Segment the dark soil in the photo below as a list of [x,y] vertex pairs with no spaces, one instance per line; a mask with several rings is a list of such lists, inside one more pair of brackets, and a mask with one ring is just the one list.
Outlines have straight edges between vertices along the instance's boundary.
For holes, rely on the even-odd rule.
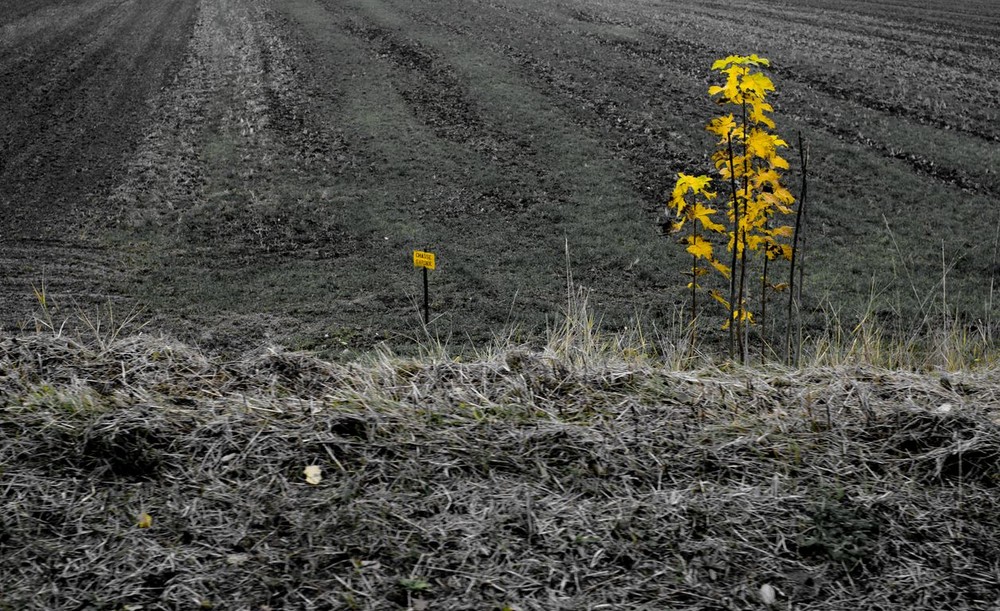
[[[639,319],[658,333],[675,332],[686,301],[683,248],[660,234],[666,198],[678,172],[707,173],[710,140],[702,127],[716,110],[706,96],[714,58],[753,51],[772,59],[777,127],[790,143],[801,130],[812,153],[811,203],[805,230],[805,310],[810,331],[824,332],[876,312],[890,333],[923,335],[943,315],[989,324],[997,264],[995,199],[1000,195],[996,7],[966,0],[943,12],[915,0],[899,10],[851,1],[797,8],[784,2],[754,1],[738,7],[692,0],[656,4],[466,0],[414,3],[391,0],[264,0],[230,1],[170,0],[151,9],[135,1],[89,0],[71,5],[54,1],[22,3],[11,13],[0,40],[0,205],[0,323],[31,326],[42,285],[63,314],[110,299],[119,311],[142,305],[151,323],[211,349],[237,352],[266,338],[331,354],[366,350],[388,338],[399,347],[421,337],[419,276],[409,264],[412,249],[435,250],[442,265],[432,277],[432,337],[478,345],[511,326],[536,336],[563,305],[568,273],[593,291],[592,303],[609,328],[624,329]],[[707,322],[702,337],[711,342],[718,326]],[[795,171],[785,181],[797,193]],[[786,154],[797,170],[798,150]]]
[[197,9],[197,0],[169,0],[151,4],[135,1],[88,0],[83,2],[19,2],[5,9],[0,42],[0,202],[0,320],[9,325],[25,320],[36,307],[30,286],[43,287],[67,308],[76,300],[82,304],[137,297],[124,294],[121,280],[125,271],[120,254],[108,250],[104,236],[112,226],[115,212],[107,203],[114,188],[125,178],[127,163],[148,130],[150,116],[160,91],[170,86],[187,50]]

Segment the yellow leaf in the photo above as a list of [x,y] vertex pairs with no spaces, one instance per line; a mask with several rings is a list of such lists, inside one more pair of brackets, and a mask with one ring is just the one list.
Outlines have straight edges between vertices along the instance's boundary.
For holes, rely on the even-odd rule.
[[738,65],[733,65],[723,70],[727,75],[727,79],[724,86],[713,86],[709,88],[709,95],[713,97],[721,94],[721,101],[725,102],[742,103],[743,96],[740,90],[740,82],[739,77],[744,74],[745,68]]
[[732,321],[738,320],[752,324],[753,322],[753,314],[744,308],[739,308],[732,312],[730,319],[723,325],[722,329],[728,329]]
[[725,307],[727,311],[730,309],[729,301],[724,298],[720,292],[716,289],[709,290],[709,295],[714,299],[720,303]]
[[727,279],[729,279],[731,272],[731,268],[712,258],[709,263]]
[[764,242],[763,238],[757,235],[752,233],[748,233],[746,240],[746,244],[747,248],[749,248],[751,252],[760,250],[762,245]]
[[793,237],[794,230],[792,226],[787,226],[783,226],[777,227],[771,230],[771,235],[775,237],[784,237],[789,238]]
[[[735,238],[736,232],[728,232],[729,240],[727,246],[727,250],[731,252],[735,245],[737,255],[741,255],[743,251],[744,245],[742,238],[743,229],[740,230],[741,239],[737,240]],[[747,241],[750,242],[752,234],[748,232],[747,235]],[[741,227],[744,227],[743,220],[741,217]]]
[[758,194],[759,200],[765,204],[765,208],[769,208],[777,205],[780,203],[771,190],[765,190]]
[[711,215],[717,212],[715,209],[709,208],[699,203],[689,209],[689,217],[700,222],[705,229],[718,232],[725,231],[725,226],[715,222],[711,219]]
[[752,313],[744,308],[740,308],[734,313],[733,318],[752,323],[754,322],[754,317]]
[[727,80],[724,89],[727,98],[734,101],[738,101],[742,102],[742,97],[739,86],[740,78],[746,74],[746,68],[736,65],[734,65],[723,71],[727,74]]
[[678,192],[676,188],[667,207],[677,211],[678,217],[682,214],[687,205],[682,192]]
[[[730,180],[730,161],[727,149],[714,153],[712,159],[722,179],[726,181]],[[735,178],[739,179],[744,175],[745,171],[744,157],[741,155],[734,155],[733,160],[733,168],[735,171]]]
[[689,236],[686,240],[689,245],[686,250],[689,253],[698,258],[712,259],[712,245],[708,242],[699,236]]
[[765,58],[760,57],[754,53],[748,56],[731,55],[723,59],[716,60],[712,66],[712,70],[721,70],[731,65],[744,65],[748,64],[755,65],[769,66],[769,61]]
[[731,133],[738,127],[733,114],[715,118],[706,126],[706,130],[720,137],[720,143],[728,143]]
[[741,91],[746,94],[750,94],[758,99],[763,99],[766,95],[766,91],[774,91],[774,86],[771,80],[765,74],[758,72],[754,72],[744,76],[739,85]]
[[773,189],[773,194],[777,201],[785,205],[791,205],[795,200],[794,196],[786,189],[780,185],[778,185]]
[[780,175],[773,169],[758,171],[751,179],[751,186],[756,190],[768,187],[772,193],[773,191],[780,187]]
[[[729,180],[730,168],[730,160],[727,150],[715,152],[712,158],[718,171],[722,174],[725,180]],[[734,154],[732,161],[735,177],[740,178],[745,174],[745,157],[738,154]]]
[[[719,150],[714,152],[711,158],[717,169],[720,172],[724,170],[728,173],[729,159],[727,150]],[[728,179],[728,175],[724,178]]]
[[317,465],[306,466],[303,472],[307,483],[311,485],[318,485],[322,481],[321,468]]
[[137,524],[138,528],[150,528],[152,525],[152,518],[150,514],[146,513],[142,513],[138,515],[138,520]]
[[713,64],[711,68],[713,70],[722,70],[726,68],[735,62],[738,62],[742,59],[741,56],[731,55],[723,59],[716,60]]
[[711,177],[704,175],[696,176],[679,173],[677,181],[672,195],[676,198],[678,194],[682,195],[688,192],[692,192],[696,194],[702,194],[710,199],[714,197],[715,193],[710,193],[706,190],[711,183]]
[[745,209],[745,213],[741,217],[741,226],[749,231],[757,230],[762,228],[766,220],[766,214],[770,206],[767,197],[770,194],[764,193],[758,198],[749,202]]
[[764,131],[759,129],[752,129],[747,142],[747,154],[753,157],[764,159],[769,159],[775,155],[775,145],[771,135]]
[[750,111],[749,118],[750,122],[755,123],[763,124],[772,129],[775,129],[775,123],[763,113],[769,112],[773,112],[773,107],[769,104],[757,99],[752,99],[750,102]]

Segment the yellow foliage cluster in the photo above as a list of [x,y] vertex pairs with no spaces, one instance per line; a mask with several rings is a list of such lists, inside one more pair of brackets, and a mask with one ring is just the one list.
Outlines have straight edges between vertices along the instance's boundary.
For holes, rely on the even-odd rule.
[[[747,253],[760,252],[769,261],[791,258],[791,245],[784,241],[792,237],[793,227],[775,222],[779,215],[791,215],[795,198],[781,183],[781,172],[789,169],[788,162],[778,152],[789,145],[773,131],[776,125],[769,115],[774,109],[767,101],[767,94],[775,89],[773,83],[760,69],[770,66],[769,60],[753,54],[748,56],[733,55],[713,62],[712,69],[725,76],[725,84],[709,87],[708,94],[722,107],[734,107],[734,111],[712,119],[705,129],[717,137],[716,149],[711,158],[719,178],[730,192],[726,206],[728,226],[712,219],[717,210],[712,204],[719,192],[710,190],[712,179],[708,175],[694,176],[679,174],[668,208],[677,214],[672,228],[677,232],[690,222],[690,233],[682,239],[693,258],[691,290],[698,289],[697,278],[709,272],[698,265],[699,260],[704,260],[732,282],[736,308],[716,289],[709,294],[730,312],[725,327],[732,321],[753,322],[753,315],[748,311],[741,280],[739,295],[735,294],[733,268],[738,265],[745,270]],[[712,243],[698,232],[696,222],[706,232],[727,235],[726,249],[732,254],[732,265],[728,266],[717,260]]]
[[[669,206],[676,210],[678,219],[672,226],[672,231],[681,231],[686,223],[690,222],[691,233],[682,239],[687,245],[687,252],[693,256],[692,279],[688,286],[690,288],[700,288],[697,283],[698,276],[708,273],[707,269],[699,266],[697,262],[701,259],[705,260],[721,273],[728,277],[730,269],[715,258],[712,245],[698,233],[696,223],[700,223],[704,230],[714,232],[725,232],[724,226],[712,220],[712,216],[718,210],[708,207],[703,203],[716,198],[716,193],[708,190],[711,184],[711,178],[707,176],[692,176],[681,173],[674,189]],[[689,196],[693,198],[692,202],[687,201]],[[699,197],[703,200],[698,202]]]

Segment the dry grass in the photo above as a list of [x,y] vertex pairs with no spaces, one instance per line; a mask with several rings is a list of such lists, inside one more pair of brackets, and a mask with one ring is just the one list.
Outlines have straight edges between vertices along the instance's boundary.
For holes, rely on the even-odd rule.
[[[234,362],[219,361],[173,341],[148,335],[121,335],[106,343],[50,333],[0,338],[0,490],[0,608],[7,609],[438,609],[763,609],[771,586],[781,609],[994,609],[1000,602],[1000,502],[995,492],[1000,481],[1000,372],[988,369],[945,377],[852,365],[795,370],[698,366],[681,370],[607,349],[602,358],[583,356],[580,338],[594,346],[614,346],[591,329],[557,333],[545,350],[498,346],[476,362],[458,363],[443,353],[408,361],[383,350],[364,362],[332,364],[301,353],[266,348]],[[310,486],[302,473],[309,464],[321,467],[323,481]],[[143,512],[152,516],[151,528],[136,526]]]

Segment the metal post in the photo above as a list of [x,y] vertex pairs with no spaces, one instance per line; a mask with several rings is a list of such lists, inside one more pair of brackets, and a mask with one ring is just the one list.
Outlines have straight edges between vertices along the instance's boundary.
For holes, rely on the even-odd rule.
[[428,269],[425,267],[423,267],[423,277],[424,299],[424,318],[425,326],[429,324],[429,302],[428,279]]

